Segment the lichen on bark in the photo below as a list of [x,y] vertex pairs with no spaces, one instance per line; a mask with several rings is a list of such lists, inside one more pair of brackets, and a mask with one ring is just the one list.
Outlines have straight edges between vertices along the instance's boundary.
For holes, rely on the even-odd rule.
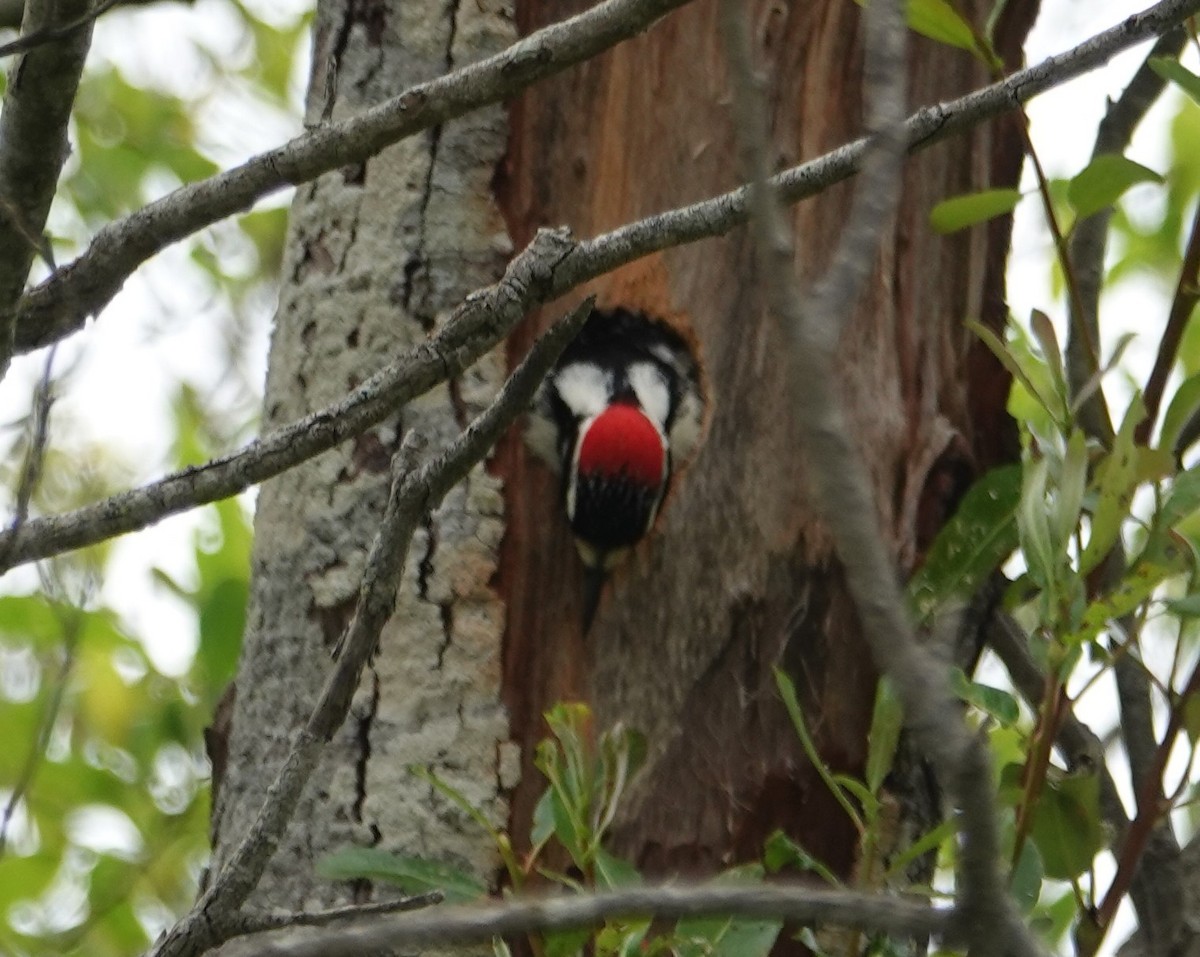
[[[331,742],[252,904],[300,909],[375,896],[369,884],[335,885],[312,870],[322,855],[348,845],[369,845],[446,860],[490,878],[495,862],[489,840],[408,770],[412,764],[432,767],[500,825],[508,815],[499,780],[508,720],[499,701],[499,651],[504,609],[490,588],[504,516],[499,481],[479,465],[423,524],[412,545],[394,615],[356,696],[350,719]],[[343,168],[301,188],[294,203],[266,386],[264,429],[287,421],[342,395],[439,325],[467,292],[496,280],[512,248],[492,201],[490,183],[505,146],[505,112],[494,106],[389,148],[363,165]],[[370,432],[264,485],[258,501],[251,605],[229,741],[229,761],[214,810],[215,856],[218,865],[251,820],[296,728],[304,721],[330,665],[328,652],[351,616],[365,557],[387,497],[389,461],[405,433],[416,429],[437,449],[493,397],[504,377],[503,357],[498,353],[408,406]],[[398,0],[339,0],[318,5],[307,121],[336,120],[462,63],[497,52],[515,38],[504,2],[402,2]]]

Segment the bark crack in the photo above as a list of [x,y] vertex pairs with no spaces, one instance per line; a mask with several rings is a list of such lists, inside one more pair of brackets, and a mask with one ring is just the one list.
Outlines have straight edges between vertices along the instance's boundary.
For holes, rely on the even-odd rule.
[[[370,682],[370,694],[368,702],[361,712],[356,715],[356,739],[358,747],[358,753],[355,763],[355,798],[351,811],[352,820],[358,823],[363,823],[363,811],[367,795],[368,773],[372,750],[371,743],[371,730],[380,700],[380,682],[377,670],[372,664],[369,668]],[[379,835],[373,829],[373,836],[377,844]]]
[[437,548],[437,533],[432,515],[426,515],[422,520],[422,526],[426,533],[426,549],[417,566],[417,586],[419,599],[424,602],[429,600],[429,587],[434,571],[434,559]]
[[439,605],[443,635],[441,644],[437,654],[437,665],[439,671],[443,669],[445,654],[449,649],[452,642],[453,626],[453,603],[447,602]]
[[[429,279],[429,267],[427,247],[428,212],[434,187],[434,181],[444,127],[438,124],[429,130],[428,164],[418,207],[416,242],[403,267],[404,277],[401,298],[403,306],[419,323],[426,333],[433,332],[436,316]],[[447,74],[454,69],[453,49],[456,38],[459,0],[450,0],[446,8],[448,30],[443,62]]]
[[[376,668],[372,664],[368,668],[370,683],[370,696],[364,708],[355,711],[357,755],[354,762],[355,796],[350,812],[351,820],[360,825],[364,823],[364,809],[367,796],[369,765],[372,752],[371,733],[373,722],[378,709],[380,697],[380,680]],[[373,899],[373,881],[361,878],[351,881],[350,896],[355,903],[366,903]],[[379,845],[381,833],[376,823],[372,822],[368,828],[371,839],[368,846]]]
[[[416,242],[404,265],[404,279],[401,299],[403,307],[416,319],[426,333],[433,332],[435,316],[430,300],[427,245],[428,213],[443,126],[438,125],[429,130],[429,158],[418,208],[418,221]],[[418,294],[418,286],[422,287]]]
[[[434,562],[438,546],[436,526],[432,514],[422,522],[426,533],[426,549],[417,566],[417,588],[419,598],[425,602],[430,602],[430,586],[435,570]],[[439,611],[442,629],[441,641],[436,653],[436,668],[442,670],[445,654],[452,642],[453,620],[453,601],[436,602]]]

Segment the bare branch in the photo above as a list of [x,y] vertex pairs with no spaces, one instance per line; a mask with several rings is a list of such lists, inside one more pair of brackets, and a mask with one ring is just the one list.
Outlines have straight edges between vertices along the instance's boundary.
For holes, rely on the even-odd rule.
[[53,688],[42,715],[37,735],[29,744],[30,749],[25,761],[11,786],[10,794],[0,815],[0,860],[4,858],[7,848],[9,827],[18,804],[25,798],[44,759],[51,735],[60,713],[63,699],[76,659],[75,653],[81,631],[81,613],[75,608],[60,614],[56,606],[55,612],[63,632],[62,657],[57,674],[53,680]]
[[[1067,345],[1067,367],[1072,395],[1079,395],[1098,370],[1098,358],[1090,345],[1100,342],[1098,312],[1103,276],[1103,264],[1112,210],[1108,207],[1077,223],[1072,233],[1070,245],[1071,268],[1076,278],[1078,297],[1069,302],[1072,314]],[[1091,157],[1125,152],[1135,130],[1164,89],[1166,81],[1149,66],[1154,57],[1178,57],[1187,36],[1182,27],[1176,27],[1161,36],[1118,99],[1110,103],[1099,125]],[[1111,433],[1112,427],[1102,394],[1097,392],[1085,402],[1081,410],[1082,420],[1090,423],[1093,434]]]
[[27,519],[31,501],[41,478],[46,449],[48,445],[50,417],[55,398],[53,384],[53,369],[57,351],[57,344],[48,351],[43,364],[43,371],[33,395],[29,424],[29,441],[18,478],[11,529],[18,529]]
[[[16,28],[20,26],[25,6],[25,0],[0,0],[0,28]],[[144,6],[154,3],[164,2],[161,0],[118,0],[122,6]],[[192,5],[195,0],[170,0],[174,3]]]
[[[61,170],[69,151],[67,126],[91,37],[91,28],[85,25],[64,41],[40,47],[25,55],[11,73],[0,116],[0,378],[6,373],[13,351],[16,332],[15,307],[23,292],[33,262],[42,245],[40,241]],[[28,36],[86,14],[88,0],[28,0],[22,30]]]
[[0,58],[6,57],[26,52],[61,39],[67,38],[82,28],[89,26],[100,16],[116,5],[127,0],[103,0],[96,6],[69,22],[45,27],[23,35],[17,39],[5,44],[0,44]]
[[[171,244],[211,224],[250,207],[256,201],[288,185],[307,181],[347,163],[363,161],[384,147],[482,105],[510,97],[531,83],[561,70],[638,31],[685,0],[609,0],[584,14],[531,35],[501,54],[412,89],[347,121],[319,128],[230,171],[180,189],[100,231],[84,254],[25,296],[17,306],[17,350],[24,353],[80,330],[89,315],[97,314],[141,263]],[[1068,51],[957,100],[926,107],[911,116],[904,130],[910,151],[920,150],[1018,106],[1041,93],[1100,66],[1127,47],[1160,34],[1200,10],[1200,0],[1165,0]],[[747,219],[744,190],[736,190],[715,199],[647,219],[609,234],[592,276],[664,248],[723,234]],[[780,200],[795,203],[857,173],[867,143],[860,139],[777,177]]]
[[871,894],[783,885],[738,886],[709,884],[689,886],[648,887],[588,895],[513,900],[500,904],[441,908],[421,914],[357,921],[353,926],[306,934],[302,938],[245,940],[227,947],[228,957],[307,957],[353,955],[487,941],[493,937],[513,938],[530,933],[596,926],[611,918],[677,918],[725,915],[839,925],[900,936],[927,936],[945,933],[952,912],[915,900]]
[[230,926],[237,929],[228,939],[297,927],[323,927],[335,923],[367,917],[408,912],[440,904],[444,898],[442,891],[432,891],[427,893],[401,898],[396,900],[344,906],[321,911],[280,914],[243,913],[237,915],[229,921]]
[[368,429],[407,402],[465,369],[506,335],[532,305],[550,300],[575,285],[558,277],[565,255],[575,248],[565,231],[541,231],[527,249],[513,260],[498,283],[468,297],[438,335],[405,353],[340,401],[259,438],[237,453],[176,473],[140,489],[127,492],[67,514],[32,520],[20,528],[0,533],[0,570],[144,527],[174,513],[229,496],[280,473]]
[[[582,14],[529,35],[498,54],[408,90],[349,119],[315,129],[236,168],[182,188],[99,231],[86,253],[30,293],[17,312],[21,349],[40,347],[82,327],[87,317],[100,312],[139,265],[164,248],[209,225],[250,208],[258,200],[285,187],[308,181],[330,170],[367,159],[393,143],[487,105],[510,98],[530,84],[579,63],[636,34],[688,0],[606,0]],[[0,299],[0,314],[8,314],[8,304]]]
[[420,439],[411,433],[393,459],[390,499],[367,558],[354,615],[339,645],[340,655],[305,725],[269,789],[255,821],[196,905],[173,927],[154,950],[155,957],[192,957],[235,935],[241,906],[257,885],[283,834],[323,749],[349,713],[352,697],[385,623],[394,610],[396,594],[413,533],[419,522],[485,454],[529,403],[541,381],[591,311],[590,299],[543,335],[491,403],[453,443],[419,469],[413,467]]
[[883,541],[867,472],[852,441],[832,362],[843,321],[852,312],[862,284],[871,269],[883,225],[891,217],[900,188],[905,30],[900,2],[877,0],[866,8],[865,93],[869,124],[875,131],[851,212],[829,272],[809,298],[802,296],[795,274],[791,237],[770,183],[765,104],[753,82],[744,12],[737,0],[723,0],[723,26],[734,85],[739,135],[752,180],[753,222],[769,301],[790,342],[792,400],[815,498],[833,537],[874,659],[894,682],[904,707],[906,725],[952,794],[963,828],[954,926],[976,955],[1037,955],[1040,951],[1016,911],[999,868],[999,832],[988,753],[966,728],[949,690],[944,667],[915,641],[897,583],[895,564]]

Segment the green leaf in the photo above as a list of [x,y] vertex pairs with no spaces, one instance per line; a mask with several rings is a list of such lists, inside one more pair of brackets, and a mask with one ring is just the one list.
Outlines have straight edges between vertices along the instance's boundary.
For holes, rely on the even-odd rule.
[[1179,451],[1176,447],[1185,425],[1200,408],[1200,372],[1190,376],[1176,389],[1164,413],[1159,442],[1161,448],[1176,455]]
[[1031,834],[1041,855],[1046,877],[1059,880],[1072,880],[1078,878],[1090,868],[1095,857],[1105,846],[1105,835],[1099,808],[1099,782],[1094,774],[1082,775],[1053,775],[1048,778],[1035,808]]
[[1067,394],[1066,375],[1062,353],[1052,321],[1044,311],[1035,308],[1031,311],[1030,326],[1054,380],[1057,394],[1063,395]]
[[1044,868],[1036,844],[1027,840],[1022,846],[1020,856],[1010,878],[1009,889],[1022,914],[1029,915],[1039,899],[1044,875]]
[[601,848],[596,849],[594,861],[597,887],[609,889],[636,886],[642,884],[642,877],[635,867],[627,861]]
[[943,843],[956,835],[958,830],[958,820],[952,816],[930,830],[890,860],[888,866],[888,877],[902,876],[910,863],[918,858],[939,848]]
[[1171,613],[1180,617],[1200,617],[1200,593],[1195,592],[1178,599],[1169,599],[1164,602],[1165,606]]
[[908,0],[906,7],[907,23],[914,32],[944,44],[965,50],[986,61],[978,49],[975,37],[971,27],[947,0]]
[[1042,941],[1055,952],[1059,952],[1059,946],[1074,922],[1078,911],[1078,901],[1072,889],[1067,889],[1062,895],[1049,904],[1037,906],[1030,921],[1030,926]]
[[536,805],[534,810],[531,831],[531,842],[534,847],[542,845],[554,834],[555,824],[552,788],[548,788],[542,795]]
[[615,818],[630,781],[645,760],[647,747],[644,735],[619,723],[601,735],[598,784],[590,799],[591,843],[598,844]]
[[982,477],[967,492],[955,513],[938,534],[927,555],[924,563],[910,579],[907,589],[911,608],[919,621],[927,621],[950,600],[975,592],[982,583],[1012,552],[1018,543],[1015,511],[1020,498],[1022,476],[1021,467],[1014,465],[993,470]]
[[42,649],[59,647],[63,637],[64,615],[70,612],[39,595],[19,596],[0,596],[0,637],[7,637],[29,642]]
[[1190,742],[1194,747],[1200,739],[1200,696],[1194,694],[1187,697],[1183,704],[1183,725]]
[[[676,927],[677,944],[676,951],[679,957],[767,957],[782,927],[782,921],[719,917],[685,918]],[[763,873],[759,865],[742,865],[726,872],[717,878],[717,882],[735,884],[755,883],[761,881]]]
[[1080,219],[1086,218],[1115,203],[1118,198],[1133,185],[1143,182],[1163,183],[1162,175],[1119,154],[1104,154],[1093,159],[1084,169],[1071,180],[1068,190],[1068,199]]
[[478,900],[487,894],[486,885],[468,873],[445,864],[412,856],[391,853],[380,848],[347,848],[324,857],[317,862],[316,871],[320,876],[333,880],[365,879],[385,882],[398,887],[409,895],[441,890],[449,903]]
[[248,581],[244,578],[229,578],[218,583],[199,605],[199,643],[197,651],[197,663],[215,701],[236,672],[242,641],[248,597]]
[[543,937],[543,952],[546,957],[574,957],[574,955],[583,953],[592,936],[591,930],[587,928],[580,928],[545,933]]
[[1022,492],[1016,513],[1020,541],[1031,578],[1055,600],[1057,596],[1059,566],[1062,558],[1055,546],[1051,532],[1047,507],[1048,463],[1044,458],[1028,464],[1024,471]]
[[1155,524],[1165,529],[1173,529],[1179,522],[1200,510],[1200,466],[1196,466],[1181,473],[1172,481],[1170,490],[1155,518]]
[[832,779],[848,793],[857,799],[862,807],[868,828],[872,826],[876,818],[879,807],[879,801],[873,792],[868,789],[864,782],[845,774],[833,774]]
[[1014,696],[1008,692],[967,678],[961,669],[953,668],[950,673],[952,689],[962,700],[997,719],[1002,726],[1010,727],[1016,725],[1020,716],[1019,706]]
[[639,957],[655,951],[644,945],[645,937],[651,926],[651,920],[641,920],[609,921],[595,936],[595,951],[598,957]]
[[1170,565],[1139,559],[1123,576],[1111,591],[1088,604],[1081,617],[1078,632],[1065,636],[1064,640],[1068,643],[1092,640],[1104,630],[1110,621],[1118,620],[1136,609],[1151,598],[1158,587],[1169,577],[1179,571]]
[[462,793],[440,777],[431,768],[419,765],[409,765],[408,770],[416,777],[428,783],[449,800],[473,821],[495,841],[499,841],[500,834],[478,807],[473,805]]
[[[968,51],[985,62],[989,62],[978,48],[974,34],[968,22],[964,20],[947,0],[906,0],[906,22],[910,29],[937,42]],[[865,5],[865,0],[854,0],[860,7]]]
[[1082,431],[1077,429],[1072,432],[1068,441],[1061,472],[1058,478],[1058,491],[1054,504],[1054,530],[1056,540],[1064,550],[1078,528],[1088,476],[1088,452],[1086,439]]
[[903,723],[903,710],[890,679],[883,675],[877,686],[871,725],[868,734],[868,752],[865,771],[865,783],[873,796],[877,796],[892,766]]
[[1108,554],[1117,540],[1122,523],[1128,515],[1134,492],[1139,482],[1138,459],[1134,443],[1134,430],[1147,414],[1140,396],[1135,396],[1128,410],[1113,444],[1112,450],[1097,467],[1098,498],[1092,518],[1090,539],[1080,559],[1080,574],[1086,575],[1100,563]]
[[1200,104],[1200,77],[1190,71],[1180,64],[1177,60],[1164,57],[1155,57],[1150,59],[1149,63],[1152,69],[1161,77],[1179,86],[1193,101]]
[[838,887],[841,883],[831,869],[790,838],[781,830],[776,829],[765,842],[763,859],[766,870],[773,875],[787,869],[792,869],[807,873],[814,873],[831,886]]
[[979,322],[967,319],[964,325],[978,336],[1004,366],[1042,408],[1060,432],[1068,431],[1070,418],[1065,395],[1055,393],[1054,381],[1047,368],[1044,360],[1037,360],[1027,348],[1021,348],[1016,342],[1011,348],[993,331]]
[[1005,188],[988,190],[952,197],[936,204],[930,214],[930,226],[940,234],[949,234],[1011,212],[1023,196],[1018,189]]
[[821,757],[809,732],[802,709],[798,701],[792,681],[779,667],[773,668],[778,690],[807,757],[834,798],[854,824],[857,831],[861,834],[865,828],[862,818],[847,795],[845,790],[837,781]]

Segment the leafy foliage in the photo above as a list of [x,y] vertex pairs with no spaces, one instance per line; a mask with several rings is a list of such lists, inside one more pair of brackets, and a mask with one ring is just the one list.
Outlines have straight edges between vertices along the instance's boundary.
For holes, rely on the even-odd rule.
[[[0,722],[8,742],[0,752],[0,952],[13,955],[76,954],[118,957],[143,952],[157,933],[190,905],[208,855],[209,781],[202,734],[236,665],[244,621],[249,569],[250,528],[243,503],[228,500],[195,515],[193,537],[179,536],[191,554],[164,562],[139,589],[165,588],[195,624],[195,633],[164,634],[153,616],[121,617],[105,584],[129,577],[128,559],[106,544],[44,564],[36,581],[13,579],[0,597]],[[72,150],[48,224],[57,259],[78,253],[98,229],[176,185],[206,177],[223,165],[207,114],[214,102],[247,95],[293,111],[293,67],[307,35],[307,19],[273,15],[270,24],[241,3],[229,3],[226,24],[254,52],[239,65],[208,55],[205,79],[183,94],[172,76],[165,82],[107,59],[98,41],[81,83],[71,130]],[[161,462],[130,462],[123,451],[98,442],[66,403],[54,407],[30,512],[34,515],[61,512],[110,495],[146,469],[190,465],[224,452],[253,428],[258,386],[242,387],[247,330],[272,294],[282,250],[286,211],[267,207],[189,242],[194,270],[188,281],[206,283],[224,351],[211,359],[228,367],[218,391],[186,380],[168,385],[173,401],[173,452]],[[4,426],[0,473],[10,508],[31,448],[36,416],[28,415]],[[67,393],[87,354],[55,367],[55,393]],[[162,646],[195,643],[194,655],[177,654],[182,671],[155,664]],[[108,13],[139,36],[143,22],[164,10]]]
[[[641,734],[619,726],[595,736],[590,709],[581,703],[560,703],[544,715],[552,735],[538,744],[536,765],[548,785],[534,812],[529,854],[519,860],[509,836],[492,828],[482,813],[426,768],[412,768],[412,772],[430,783],[488,832],[497,845],[514,891],[547,881],[576,892],[589,888],[611,889],[638,884],[643,880],[633,865],[604,848],[604,837],[616,816],[629,784],[644,759],[646,746]],[[777,921],[712,918],[680,920],[672,932],[650,936],[649,920],[611,921],[597,931],[564,931],[541,935],[530,941],[535,953],[547,957],[564,957],[584,951],[615,957],[632,953],[766,957],[783,926]],[[318,864],[319,873],[332,879],[379,879],[412,893],[439,889],[455,900],[482,896],[486,890],[475,877],[446,864],[376,849],[348,848],[328,856]],[[800,849],[789,847],[781,834],[771,852],[774,870],[793,862]],[[726,872],[723,879],[736,882],[761,880],[765,872],[761,865],[745,865]],[[508,951],[502,941],[496,941],[497,952]]]
[[[1111,851],[1125,868],[1135,857],[1103,822],[1098,771],[1091,763],[1066,766],[1055,756],[1052,743],[1067,710],[1121,665],[1142,670],[1181,735],[1155,743],[1164,754],[1174,748],[1194,763],[1195,738],[1190,735],[1195,675],[1188,679],[1183,664],[1195,654],[1190,619],[1195,614],[1200,496],[1195,467],[1186,467],[1200,400],[1195,373],[1198,342],[1190,325],[1177,357],[1185,377],[1152,406],[1135,387],[1127,390],[1113,434],[1106,438],[1087,429],[1079,412],[1091,398],[1102,393],[1110,404],[1122,390],[1109,388],[1131,336],[1109,338],[1088,381],[1074,382],[1049,314],[1035,310],[1026,329],[1013,323],[1004,338],[977,324],[969,324],[1014,377],[1010,408],[1022,429],[1023,451],[1020,467],[990,473],[968,494],[910,582],[910,598],[920,619],[930,621],[960,605],[1007,556],[1011,582],[1003,603],[1018,629],[1028,635],[1028,655],[1047,674],[1041,699],[1030,700],[1027,712],[1008,690],[957,674],[956,687],[991,741],[1006,819],[1012,890],[1051,944],[1074,925],[1083,953],[1100,946],[1121,893],[1096,878],[1097,857]],[[1178,204],[1192,201],[1200,184],[1193,159],[1176,143],[1172,162],[1163,176],[1118,155],[1099,156],[1069,180],[1043,194],[1068,234],[1080,220],[1110,207],[1118,252],[1108,283],[1130,274],[1178,274],[1180,245],[1190,239]],[[1161,192],[1160,222],[1132,224],[1121,199],[1136,184]],[[1150,824],[1174,801],[1189,801],[1193,790],[1180,785],[1157,812],[1140,802],[1134,833]],[[1195,78],[1180,66],[1160,61],[1153,68],[1187,89]],[[1198,109],[1186,102],[1174,121],[1176,130],[1193,129]],[[973,196],[940,208],[981,209],[985,200]],[[1072,284],[1071,268],[1059,262],[1060,277]],[[1154,658],[1171,662],[1166,670],[1150,667]]]
[[0,790],[12,807],[0,875],[0,950],[9,953],[131,954],[146,948],[159,921],[189,904],[207,854],[208,772],[201,735],[238,652],[248,563],[248,525],[239,505],[230,501],[219,513],[222,545],[215,551],[196,547],[197,587],[186,594],[201,621],[201,651],[189,672],[178,678],[157,671],[141,644],[110,610],[89,610],[42,594],[0,597],[0,653],[5,678],[0,685],[0,722],[12,737],[0,757]]

